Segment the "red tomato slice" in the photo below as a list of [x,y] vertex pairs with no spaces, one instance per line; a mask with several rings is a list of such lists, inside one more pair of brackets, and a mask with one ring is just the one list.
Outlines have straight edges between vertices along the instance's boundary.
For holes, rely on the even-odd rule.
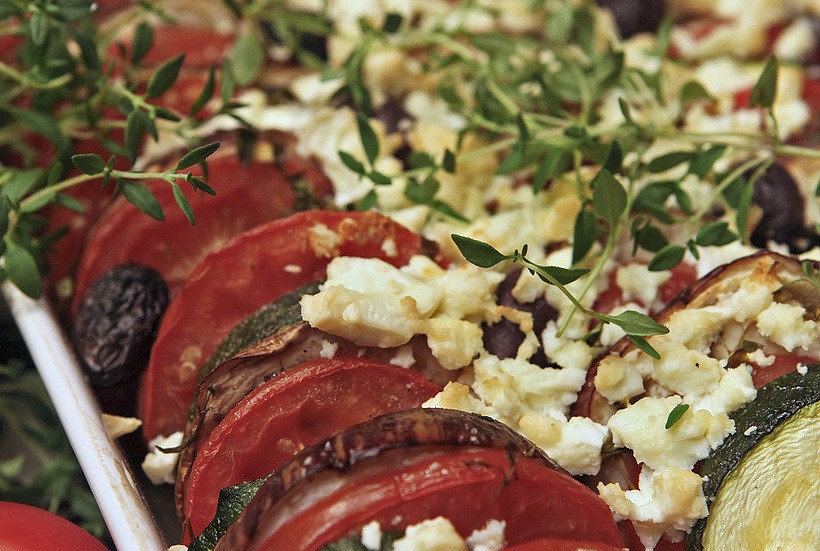
[[773,365],[763,367],[752,363],[753,371],[752,378],[755,388],[759,388],[781,376],[796,370],[798,363],[805,365],[818,361],[816,357],[793,354],[776,354]]
[[[697,278],[696,269],[692,264],[682,263],[670,269],[671,277],[658,287],[658,302],[664,307],[682,291],[690,286]],[[611,312],[616,308],[630,302],[634,302],[646,306],[640,300],[634,299],[627,301],[624,297],[623,291],[616,282],[617,273],[614,269],[609,275],[607,289],[601,293],[595,301],[594,310],[605,313]]]
[[219,33],[214,30],[201,28],[170,25],[154,27],[154,44],[143,59],[142,64],[150,66],[159,65],[180,54],[185,54],[185,68],[206,68],[212,65],[220,65],[234,39],[232,34]]
[[598,542],[590,542],[574,540],[566,540],[550,538],[542,538],[532,541],[505,548],[505,551],[622,551],[625,547],[614,546]]
[[292,491],[310,494],[310,489],[328,492],[320,497],[304,497],[310,504],[284,497],[285,518],[279,518],[281,510],[266,512],[264,541],[255,542],[254,549],[264,550],[285,549],[315,550],[328,543],[359,532],[364,524],[374,520],[379,522],[383,530],[403,530],[408,526],[440,515],[449,519],[460,534],[465,537],[492,519],[504,521],[507,540],[512,545],[540,538],[574,538],[620,546],[621,541],[608,507],[590,490],[567,475],[544,465],[541,461],[530,458],[511,458],[506,450],[467,447],[461,448],[428,446],[418,450],[397,449],[361,462],[346,473],[335,473],[319,483],[325,485],[320,488],[295,487]]
[[196,225],[192,226],[175,202],[171,187],[164,183],[152,188],[165,213],[165,221],[159,222],[141,212],[124,198],[119,198],[101,217],[88,237],[77,271],[72,311],[75,315],[84,292],[91,283],[118,264],[132,262],[151,266],[160,272],[168,285],[172,296],[192,272],[195,266],[209,253],[244,231],[292,212],[296,201],[296,196],[289,182],[283,177],[275,164],[256,162],[246,165],[232,154],[209,160],[209,183],[218,193],[213,197],[203,192],[186,193],[196,216]]
[[421,249],[420,237],[376,212],[307,211],[260,226],[239,236],[222,248],[210,254],[193,271],[194,275],[183,284],[164,316],[141,388],[140,408],[145,438],[150,440],[161,434],[168,434],[184,429],[187,407],[191,401],[200,369],[233,326],[263,305],[300,286],[323,278],[327,264],[335,256],[379,257],[400,267]]
[[58,549],[62,551],[106,551],[106,547],[89,533],[65,519],[43,509],[18,503],[0,502],[0,548],[4,551],[41,551],[45,549]]
[[415,371],[375,361],[357,358],[320,358],[294,367],[259,387],[235,406],[209,437],[198,453],[191,469],[183,507],[183,515],[189,519],[191,531],[195,537],[209,524],[215,513],[220,488],[259,478],[275,470],[304,448],[340,430],[384,413],[417,407],[441,390],[439,386],[432,383]]

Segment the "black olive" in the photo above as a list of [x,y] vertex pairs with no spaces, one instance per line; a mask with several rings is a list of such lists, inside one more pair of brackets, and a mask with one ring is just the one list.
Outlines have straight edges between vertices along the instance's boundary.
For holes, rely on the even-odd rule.
[[384,125],[387,133],[390,134],[400,131],[402,121],[409,121],[413,119],[412,115],[405,109],[403,103],[400,99],[390,98],[375,110],[375,117],[381,121]]
[[[513,297],[512,292],[521,272],[520,268],[509,273],[496,289],[497,304],[506,306],[531,313],[533,317],[533,327],[535,334],[539,337],[546,327],[548,321],[557,319],[559,312],[541,297],[531,303],[521,303]],[[516,323],[503,319],[495,324],[483,324],[483,345],[491,353],[501,358],[507,358],[514,357],[525,336]],[[544,367],[550,364],[541,348],[529,359],[530,362]]]
[[598,0],[598,4],[602,7],[611,10],[621,37],[625,39],[639,33],[656,31],[666,12],[666,0]]
[[795,253],[803,252],[812,248],[820,242],[817,233],[805,227],[804,201],[798,185],[787,170],[779,164],[773,164],[754,182],[752,201],[762,209],[762,217],[750,237],[751,244],[764,249],[769,241],[788,245],[791,251]]
[[145,366],[162,317],[169,302],[168,288],[158,271],[150,267],[132,264],[116,266],[96,280],[87,290],[80,305],[74,324],[73,338],[74,346],[93,385],[110,386],[134,378]]

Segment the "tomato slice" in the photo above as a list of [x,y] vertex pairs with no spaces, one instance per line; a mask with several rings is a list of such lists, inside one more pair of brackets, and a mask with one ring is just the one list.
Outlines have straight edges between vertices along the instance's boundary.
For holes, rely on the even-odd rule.
[[69,521],[46,510],[24,504],[8,502],[0,502],[0,548],[4,551],[39,551],[45,549],[59,549],[63,551],[105,551],[106,547],[89,533]]
[[781,376],[796,370],[799,363],[806,365],[817,361],[817,358],[805,355],[789,354],[775,354],[774,363],[765,367],[753,364],[752,380],[755,388],[759,388]]
[[599,542],[592,542],[564,539],[544,538],[539,539],[505,548],[505,551],[623,551],[623,547],[615,546]]
[[207,256],[194,270],[192,276],[182,286],[163,318],[142,385],[139,403],[145,438],[151,440],[158,435],[183,430],[188,406],[192,399],[199,370],[233,326],[263,305],[300,286],[323,278],[327,264],[335,256],[379,257],[400,267],[422,248],[419,236],[376,212],[305,211],[258,227],[238,236],[228,244]]
[[203,192],[187,193],[189,200],[196,216],[196,225],[192,226],[175,202],[171,187],[164,183],[151,188],[164,210],[166,219],[162,222],[145,215],[123,197],[118,199],[103,215],[90,233],[78,267],[71,311],[75,315],[84,292],[91,283],[118,264],[132,262],[151,266],[160,272],[168,285],[172,296],[205,256],[242,232],[268,221],[284,216],[292,211],[296,202],[296,196],[288,180],[283,177],[275,164],[255,162],[245,165],[234,154],[211,159],[208,164],[209,183],[217,192],[217,198]]
[[359,532],[364,524],[374,520],[380,523],[382,530],[403,530],[408,526],[440,515],[449,519],[460,534],[465,537],[492,519],[504,521],[507,540],[512,545],[540,538],[572,538],[621,546],[621,541],[608,507],[590,490],[567,475],[547,466],[537,459],[511,456],[506,450],[469,447],[421,446],[417,449],[392,450],[358,463],[348,473],[325,472],[304,484],[295,486],[291,492],[300,494],[293,499],[286,496],[264,514],[258,534],[264,532],[252,547],[261,550],[286,549],[315,550],[328,543]]
[[304,448],[340,430],[384,413],[417,407],[442,389],[415,371],[379,362],[357,358],[320,358],[297,366],[263,384],[242,400],[214,430],[197,454],[187,481],[183,510],[194,536],[199,534],[211,521],[215,513],[220,488],[259,478],[275,470]]
[[[658,287],[657,303],[665,306],[681,292],[697,280],[696,267],[687,263],[681,263],[670,270],[670,278]],[[597,298],[594,305],[594,310],[606,313],[611,312],[616,308],[630,302],[625,299],[623,291],[616,281],[617,271],[613,270],[609,275],[607,288]],[[646,306],[639,300],[633,299],[630,301]]]

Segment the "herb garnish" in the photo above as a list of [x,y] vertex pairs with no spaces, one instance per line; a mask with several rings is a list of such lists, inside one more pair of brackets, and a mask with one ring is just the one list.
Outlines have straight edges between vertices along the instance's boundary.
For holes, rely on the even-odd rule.
[[[6,2],[0,10],[4,37],[20,39],[0,64],[0,246],[0,280],[7,278],[29,296],[41,296],[40,271],[45,267],[45,254],[59,233],[43,234],[44,219],[37,213],[50,204],[81,211],[83,206],[66,191],[76,186],[97,183],[119,193],[145,213],[161,221],[164,216],[157,200],[142,181],[159,180],[171,186],[176,203],[193,225],[195,216],[179,182],[189,183],[194,192],[216,193],[203,178],[181,170],[204,162],[220,146],[216,143],[195,147],[183,155],[175,168],[159,172],[114,168],[118,160],[134,164],[146,139],[159,140],[161,133],[176,133],[194,147],[198,139],[192,131],[203,122],[195,117],[214,93],[214,78],[212,70],[201,93],[187,114],[176,113],[155,101],[175,86],[185,59],[181,54],[153,68],[148,78],[137,76],[147,68],[140,65],[153,44],[153,31],[145,21],[136,26],[129,56],[106,57],[111,45],[109,36],[117,32],[100,33],[92,19],[97,4],[87,1],[44,0],[36,2]],[[74,139],[93,137],[112,154],[106,159],[99,155],[73,151]],[[235,105],[230,102],[233,79],[223,70],[222,108],[217,112],[230,114]],[[54,146],[53,158],[38,160],[34,138],[45,140]],[[137,15],[143,17],[153,12],[167,18],[148,2],[141,2]],[[110,137],[111,130],[122,130],[121,144]],[[70,174],[73,165],[81,174]]]
[[665,425],[665,429],[670,429],[677,423],[690,407],[689,404],[682,403],[675,406],[670,412],[666,421]]
[[[663,333],[659,324],[649,324],[648,317],[631,311],[625,317],[600,315],[581,306],[583,297],[622,243],[631,242],[633,254],[649,252],[649,270],[665,271],[681,263],[688,253],[697,260],[700,248],[747,240],[754,182],[781,155],[820,158],[820,151],[781,143],[774,111],[779,63],[773,56],[768,60],[752,90],[751,105],[765,111],[768,121],[762,136],[736,132],[700,133],[680,129],[689,109],[716,101],[699,81],[686,81],[677,98],[669,98],[663,71],[627,66],[621,44],[592,39],[600,35],[593,1],[575,4],[547,3],[533,5],[532,20],[545,22],[544,30],[514,36],[492,32],[471,32],[461,27],[419,26],[392,13],[382,28],[361,20],[360,33],[341,67],[325,69],[325,77],[340,79],[339,95],[346,95],[358,111],[357,122],[365,160],[340,150],[340,158],[348,168],[375,186],[356,206],[361,209],[379,207],[375,187],[403,180],[405,197],[440,216],[467,223],[465,214],[437,198],[440,172],[453,172],[462,161],[482,155],[500,155],[497,175],[513,174],[530,182],[536,193],[557,178],[573,178],[582,207],[574,223],[572,269],[537,265],[526,258],[526,247],[507,255],[460,237],[457,243],[468,260],[484,267],[506,260],[520,262],[546,282],[556,285],[584,315],[621,326],[636,345],[656,357],[656,353],[643,337]],[[367,86],[364,71],[369,54],[380,48],[404,49],[439,83],[439,96],[466,121],[455,151],[410,154],[403,171],[388,175],[374,169],[380,145],[368,117],[373,116],[372,91]],[[696,209],[683,181],[689,176],[713,185],[710,199]],[[599,115],[602,104],[616,98],[622,119],[619,123]],[[659,32],[657,51],[649,52],[660,64],[667,63],[668,32]],[[579,296],[570,295],[560,277],[586,278]],[[684,227],[692,237],[683,242],[670,242],[671,226]],[[646,152],[659,144],[677,144],[664,154],[648,157]],[[484,145],[468,152],[460,148],[469,135]],[[676,110],[676,117],[656,116],[668,112],[671,104]],[[713,207],[725,214],[715,218]],[[590,177],[589,166],[599,167]],[[567,327],[571,314],[559,331]]]

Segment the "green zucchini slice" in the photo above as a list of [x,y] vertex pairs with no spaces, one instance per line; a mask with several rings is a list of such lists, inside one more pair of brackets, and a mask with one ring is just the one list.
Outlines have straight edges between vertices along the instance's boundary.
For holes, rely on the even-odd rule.
[[699,473],[706,478],[703,487],[710,511],[708,516],[696,523],[687,539],[687,551],[728,549],[817,549],[820,544],[820,525],[817,521],[820,498],[820,435],[818,422],[820,409],[820,364],[811,364],[805,374],[796,371],[783,376],[758,390],[758,398],[733,414],[737,430],[699,466]]

